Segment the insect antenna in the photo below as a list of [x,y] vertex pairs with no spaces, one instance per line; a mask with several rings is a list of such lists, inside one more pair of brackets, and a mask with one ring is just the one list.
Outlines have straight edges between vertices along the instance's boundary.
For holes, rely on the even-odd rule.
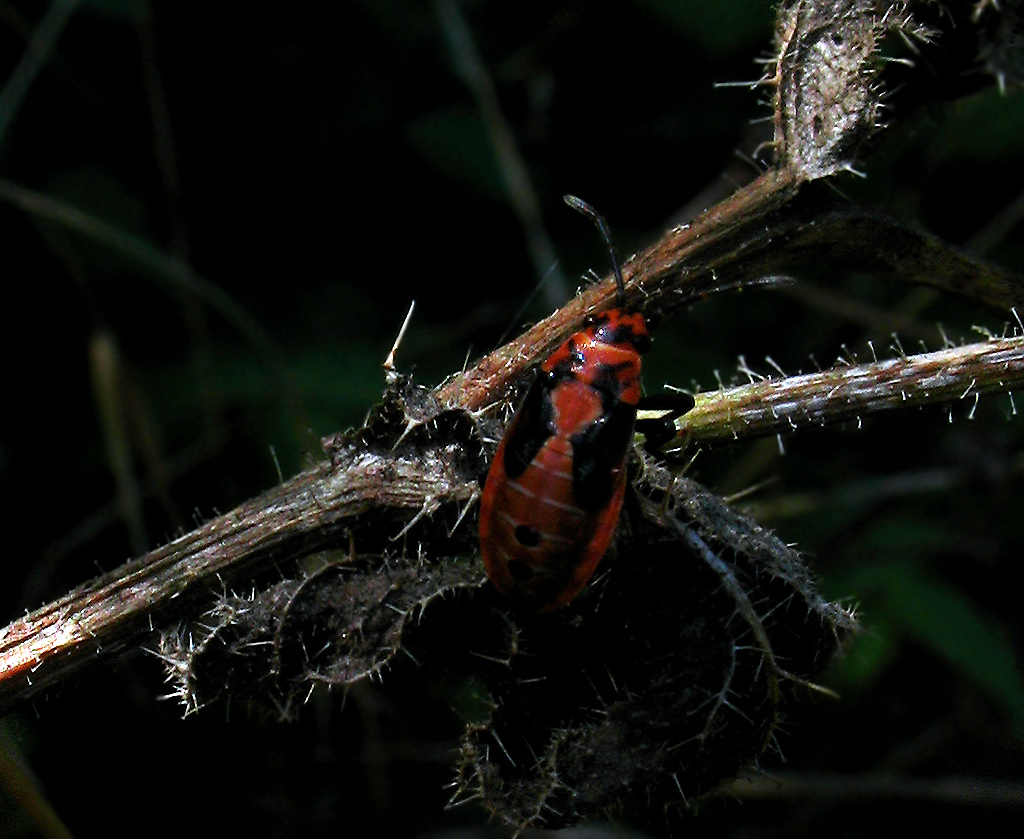
[[773,288],[783,288],[795,285],[797,281],[793,276],[778,274],[780,275],[764,275],[752,278],[745,278],[716,285],[711,287],[688,293],[675,302],[675,305],[684,306],[724,292],[741,291],[748,288],[768,287]]
[[617,285],[618,304],[621,309],[625,307],[625,294],[624,281],[618,255],[611,237],[610,230],[604,217],[592,206],[576,196],[567,194],[562,197],[567,205],[590,218],[597,227],[605,242],[610,256]]

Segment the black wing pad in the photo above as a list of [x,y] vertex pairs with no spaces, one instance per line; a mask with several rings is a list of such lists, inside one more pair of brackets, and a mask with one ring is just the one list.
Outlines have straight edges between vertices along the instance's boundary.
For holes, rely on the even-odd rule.
[[520,477],[554,432],[554,412],[551,400],[551,379],[549,375],[542,375],[535,379],[514,418],[506,437],[503,462],[506,475],[512,479]]
[[573,453],[573,489],[575,501],[580,508],[587,511],[601,510],[610,500],[615,487],[614,470],[622,468],[626,453],[632,437],[637,407],[619,401],[602,417],[572,437]]

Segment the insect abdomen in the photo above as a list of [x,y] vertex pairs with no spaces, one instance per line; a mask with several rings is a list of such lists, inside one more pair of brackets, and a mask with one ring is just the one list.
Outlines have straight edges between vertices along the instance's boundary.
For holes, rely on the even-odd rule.
[[483,557],[489,576],[500,592],[547,612],[568,604],[588,581],[607,548],[617,521],[625,488],[625,460],[636,414],[635,406],[619,400],[616,395],[567,373],[561,380],[546,373],[533,386],[498,449],[484,489],[480,529]]

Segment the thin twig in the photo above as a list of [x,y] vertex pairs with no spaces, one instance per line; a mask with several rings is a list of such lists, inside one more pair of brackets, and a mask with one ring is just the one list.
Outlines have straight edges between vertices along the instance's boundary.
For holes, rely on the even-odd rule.
[[[367,444],[351,453],[344,463],[320,464],[261,496],[0,630],[0,713],[102,655],[140,641],[154,625],[192,614],[194,600],[273,566],[335,544],[343,534],[353,532],[358,516],[373,510],[405,511],[407,520],[449,502],[467,505],[478,491],[475,481],[458,468],[454,445],[428,456],[373,449]],[[790,379],[771,380],[702,396],[685,421],[690,441],[732,439],[789,429],[801,422],[823,423],[906,404],[908,394],[919,402],[955,399],[981,392],[1012,389],[1022,382],[1022,338],[1013,338]],[[807,221],[802,216],[780,211],[797,193],[800,179],[785,171],[770,171],[685,227],[676,228],[625,265],[627,299],[656,313],[667,314],[698,294],[758,273],[751,268],[774,259],[774,237],[784,230],[795,236]],[[598,284],[520,337],[437,389],[433,394],[444,407],[474,412],[506,401],[526,372],[578,328],[587,313],[614,305],[615,283]],[[1008,278],[997,278],[998,300],[1013,299],[1018,292]],[[955,262],[958,279],[964,279],[964,262]],[[986,276],[982,266],[966,263],[978,276]]]
[[[630,259],[623,267],[628,305],[669,315],[683,300],[737,278],[730,274],[729,265],[751,251],[763,251],[770,232],[760,229],[766,218],[795,196],[799,185],[797,177],[787,170],[770,170],[719,204],[697,217],[692,223],[668,231],[656,244]],[[485,357],[471,369],[445,383],[437,391],[438,398],[447,405],[477,412],[507,398],[524,374],[580,328],[585,316],[614,306],[617,286],[609,279],[589,289],[514,340]]]
[[472,95],[481,119],[487,131],[496,163],[501,173],[511,205],[523,228],[538,281],[542,283],[545,302],[551,306],[559,306],[568,296],[568,285],[558,266],[555,249],[545,228],[539,200],[528,168],[519,150],[514,132],[506,119],[492,79],[476,47],[473,37],[456,0],[435,0],[435,10],[456,70]]
[[19,62],[0,91],[0,143],[2,143],[32,84],[49,60],[55,43],[72,15],[82,0],[54,0],[34,31]]
[[742,386],[695,395],[696,406],[676,422],[681,438],[703,442],[712,442],[791,432],[799,427],[837,423],[880,411],[945,403],[966,399],[974,400],[978,395],[1008,392],[1024,386],[1024,337],[1017,336],[859,365],[839,366],[823,372],[788,377],[768,378]]
[[0,177],[0,201],[8,202],[34,218],[51,222],[81,234],[94,241],[134,260],[152,271],[152,276],[178,293],[186,294],[221,314],[241,332],[260,353],[266,364],[283,380],[287,380],[286,366],[262,325],[231,296],[186,263],[155,246],[73,206]]

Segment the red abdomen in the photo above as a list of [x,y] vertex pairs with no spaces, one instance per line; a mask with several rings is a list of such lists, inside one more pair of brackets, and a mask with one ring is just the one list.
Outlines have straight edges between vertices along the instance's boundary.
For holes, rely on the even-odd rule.
[[626,485],[625,462],[632,435],[639,392],[640,354],[649,343],[643,317],[612,310],[578,333],[548,359],[498,447],[485,484],[480,511],[481,554],[489,577],[498,590],[517,601],[546,612],[568,604],[589,580],[608,547],[618,519]]

